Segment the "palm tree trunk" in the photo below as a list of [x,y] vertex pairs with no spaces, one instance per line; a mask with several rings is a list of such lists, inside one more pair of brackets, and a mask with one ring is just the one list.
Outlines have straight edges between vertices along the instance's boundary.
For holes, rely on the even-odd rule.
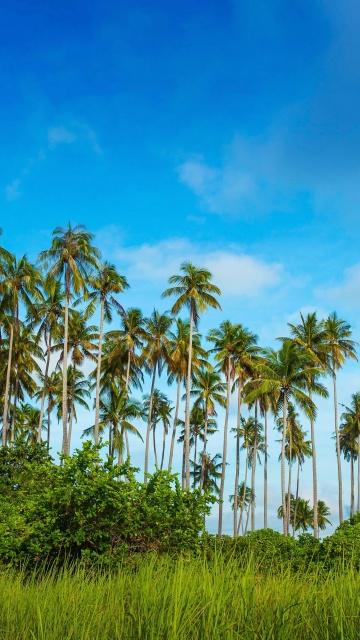
[[190,387],[191,381],[192,359],[192,351],[193,329],[193,315],[190,311],[190,320],[189,343],[188,366],[187,376],[186,383],[186,394],[185,417],[185,432],[184,436],[185,458],[185,485],[186,489],[190,489]]
[[253,459],[251,479],[251,530],[255,532],[255,478],[257,458],[257,447],[258,441],[257,437],[258,411],[258,404],[256,400],[255,405],[255,434],[253,455]]
[[127,430],[125,430],[125,442],[126,448],[127,460],[131,459],[130,458],[130,454],[129,439]]
[[197,456],[197,435],[195,435],[194,444],[194,459],[193,463],[194,467],[194,489],[195,487],[195,468]]
[[283,432],[282,437],[281,460],[281,490],[282,498],[283,520],[283,527],[284,535],[288,535],[287,526],[287,508],[285,494],[285,457],[286,435],[287,413],[287,400],[286,393],[284,393],[283,400]]
[[351,488],[350,503],[350,515],[351,517],[354,513],[354,457],[352,452],[351,451],[350,458],[350,484]]
[[238,395],[237,418],[236,445],[236,462],[235,471],[234,494],[234,537],[238,536],[237,535],[237,523],[238,517],[237,513],[238,509],[238,490],[240,467],[240,435],[241,413],[242,388],[242,384],[239,378],[238,385]]
[[342,480],[341,460],[340,441],[338,423],[338,413],[337,390],[336,375],[333,362],[333,385],[334,407],[334,418],[335,426],[336,446],[337,464],[338,474],[338,493],[339,515],[339,521],[341,525],[343,518],[343,503]]
[[163,435],[162,452],[160,468],[161,472],[163,470],[163,466],[165,450],[165,449],[166,429],[164,424]]
[[[314,524],[314,537],[318,539],[318,506],[317,483],[317,471],[316,456],[315,433],[314,420],[312,416],[310,419],[311,432],[312,454],[312,460],[313,482],[313,502]],[[312,392],[309,388],[309,396],[312,401]]]
[[267,529],[268,525],[268,465],[268,432],[267,411],[265,411],[264,418],[264,529]]
[[226,463],[227,447],[228,425],[230,403],[231,387],[231,382],[230,369],[228,373],[227,386],[227,396],[225,416],[224,429],[223,451],[222,466],[222,471],[221,478],[219,500],[220,498],[219,507],[218,536],[219,541],[221,539],[222,531],[223,507],[225,481]]
[[153,445],[155,460],[155,465],[157,471],[158,469],[158,461],[157,457],[156,438],[156,424],[154,424],[152,429],[153,433]]
[[251,507],[251,500],[249,506],[248,504],[247,515],[246,524],[245,526],[244,535],[246,534],[248,527],[250,513]]
[[66,450],[67,455],[70,455],[71,438],[72,434],[72,430],[74,414],[74,398],[75,388],[76,372],[76,368],[74,363],[73,370],[73,379],[71,391],[71,406],[70,410],[69,427],[67,442],[67,452]]
[[112,455],[112,426],[110,422],[109,424],[108,439],[109,441],[108,454],[110,458]]
[[176,435],[178,416],[180,402],[181,386],[181,378],[179,374],[177,384],[177,395],[176,402],[174,419],[172,435],[171,442],[169,458],[168,471],[171,471]]
[[49,333],[49,341],[47,347],[47,357],[45,370],[44,377],[44,384],[42,396],[41,401],[40,415],[39,420],[37,440],[40,444],[42,437],[42,426],[44,415],[45,403],[46,389],[50,362],[51,350],[51,336]]
[[300,458],[298,458],[297,482],[296,487],[296,495],[294,512],[293,527],[293,537],[295,537],[296,525],[297,512],[299,495],[299,489],[300,469],[301,465],[300,462]]
[[153,398],[154,391],[156,372],[156,364],[154,367],[152,379],[151,389],[149,403],[149,413],[147,426],[146,441],[145,451],[144,474],[144,483],[147,484],[148,465],[149,457],[149,446],[150,440],[151,420],[152,416]]
[[2,435],[2,446],[5,447],[7,442],[8,420],[9,400],[10,380],[12,357],[14,334],[15,316],[14,314],[10,327],[10,334],[9,347],[7,367],[6,380],[4,398],[3,422]]
[[95,445],[98,445],[99,441],[99,426],[100,404],[100,384],[101,370],[102,348],[103,335],[104,319],[104,309],[105,301],[103,297],[101,299],[101,305],[100,322],[99,333],[98,354],[97,369],[96,386],[95,409],[95,428],[94,435]]
[[203,488],[204,480],[205,465],[205,461],[207,448],[207,444],[208,422],[208,412],[206,404],[206,400],[205,402],[204,419],[204,448],[201,457],[201,463],[200,484],[200,490],[204,489]]
[[185,462],[185,442],[183,443],[182,454],[182,487],[184,490],[186,481]]
[[48,408],[48,419],[47,438],[47,450],[49,453],[50,447],[50,439],[51,421],[51,410],[50,399],[49,397]]
[[63,442],[62,449],[63,453],[67,453],[68,449],[68,440],[67,419],[68,415],[67,406],[67,366],[68,344],[68,332],[69,310],[70,288],[69,270],[67,266],[65,276],[65,304],[64,327],[64,338],[63,361],[62,401],[63,438]]
[[292,473],[292,432],[291,425],[289,425],[289,467],[288,484],[288,488],[287,511],[287,523],[288,533],[290,530],[290,522],[291,500],[291,495]]
[[[131,353],[130,349],[129,348],[128,354],[127,367],[125,388],[126,392],[128,392],[129,382],[130,371]],[[130,453],[129,438],[128,433],[129,432],[125,431],[125,438],[126,444],[127,458],[129,461],[130,457]]]
[[245,474],[245,475],[243,491],[242,506],[238,526],[237,533],[239,536],[239,533],[243,518],[243,513],[245,504],[246,496],[247,478],[249,462],[249,447],[247,447],[246,450]]
[[357,475],[358,486],[357,493],[357,510],[359,513],[360,509],[360,434],[358,435],[357,448],[357,460],[358,464]]
[[19,379],[18,373],[17,371],[16,376],[13,405],[13,411],[11,429],[11,436],[10,447],[13,448],[15,437],[15,427],[16,417],[17,399],[18,395]]

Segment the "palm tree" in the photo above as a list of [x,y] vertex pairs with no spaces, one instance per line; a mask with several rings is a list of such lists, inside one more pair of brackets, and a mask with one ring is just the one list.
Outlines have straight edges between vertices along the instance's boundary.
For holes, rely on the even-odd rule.
[[356,455],[358,463],[358,467],[357,474],[358,478],[357,501],[357,511],[360,511],[360,392],[352,394],[350,407],[342,405],[346,410],[341,417],[341,420],[345,423],[349,421],[351,425],[349,430],[354,431],[355,437],[357,441],[357,448]]
[[169,357],[169,345],[170,341],[169,332],[172,323],[172,319],[167,313],[161,314],[155,308],[150,318],[146,320],[146,344],[144,347],[142,356],[145,368],[152,376],[151,389],[149,399],[149,405],[145,451],[144,478],[144,482],[147,483],[150,432],[152,423],[153,400],[156,375],[157,371],[160,378],[163,367],[167,362]]
[[40,275],[33,265],[27,260],[26,256],[22,256],[18,261],[14,255],[10,254],[4,258],[4,264],[3,277],[0,282],[0,293],[3,298],[3,308],[10,312],[12,318],[9,329],[10,333],[4,397],[2,438],[2,445],[5,446],[7,437],[10,382],[11,369],[12,365],[12,356],[15,331],[19,330],[20,323],[19,318],[19,305],[23,304],[28,311],[31,307],[33,298],[40,295],[38,286],[40,278]]
[[[170,423],[171,413],[173,409],[166,395],[155,388],[151,394],[145,394],[143,398],[143,416],[149,416],[150,412],[150,405],[151,407],[151,423],[150,428],[153,433],[153,444],[155,460],[155,466],[157,470],[159,468],[157,455],[156,438],[156,427],[159,422],[163,422],[164,434],[168,429]],[[164,439],[163,441],[163,454],[164,452]]]
[[224,436],[222,462],[222,474],[220,486],[219,518],[218,529],[218,538],[221,539],[222,529],[223,503],[224,495],[227,448],[228,425],[230,406],[231,386],[236,374],[235,363],[236,365],[236,356],[239,343],[239,336],[241,329],[240,325],[234,325],[229,321],[223,321],[218,329],[210,330],[207,339],[215,345],[209,352],[215,354],[215,360],[218,364],[220,370],[224,373],[227,384],[226,405],[224,427]]
[[[70,443],[71,437],[71,427],[73,419],[77,420],[76,404],[88,410],[90,409],[86,399],[90,398],[89,383],[82,372],[74,366],[70,364],[68,367],[66,376],[67,382],[67,401],[66,405],[68,410],[67,421],[69,425],[67,442]],[[63,371],[60,369],[56,378],[58,384],[57,393],[54,401],[57,406],[57,416],[58,420],[63,419],[62,411],[63,411],[62,393],[63,387]],[[69,455],[69,448],[62,452]]]
[[190,489],[190,458],[189,441],[190,419],[190,391],[192,367],[193,341],[193,327],[197,328],[200,314],[205,312],[209,307],[222,309],[215,295],[220,295],[220,289],[211,282],[212,274],[207,269],[199,268],[188,262],[183,262],[180,268],[181,275],[174,275],[169,278],[169,284],[174,285],[163,292],[162,297],[177,296],[177,299],[171,310],[172,313],[177,315],[181,309],[185,307],[189,310],[190,319],[189,334],[189,354],[186,384],[185,427],[185,457],[186,479],[186,488]]
[[[190,325],[189,321],[185,321],[180,318],[176,318],[173,331],[169,331],[169,344],[167,365],[168,371],[168,384],[172,384],[175,379],[177,384],[177,389],[175,410],[170,448],[168,470],[170,471],[172,467],[174,448],[176,437],[176,431],[179,420],[179,411],[181,391],[181,384],[185,381],[188,367]],[[204,368],[209,366],[206,359],[208,354],[201,346],[200,340],[201,336],[195,330],[192,340],[192,363],[193,379],[200,367]],[[185,480],[183,476],[183,487]]]
[[203,466],[203,488],[204,492],[212,492],[219,496],[220,489],[216,481],[222,476],[221,469],[222,467],[221,456],[218,452],[212,459],[210,454],[208,454],[204,457],[204,465],[201,457],[199,464],[191,461],[191,465],[193,469],[192,473],[194,486],[200,482]]
[[[307,356],[309,367],[317,366],[323,369],[322,375],[326,375],[324,369],[328,364],[328,358],[327,339],[323,324],[322,322],[318,322],[315,311],[304,316],[300,312],[301,322],[295,325],[289,323],[290,331],[294,341]],[[318,538],[317,506],[318,502],[317,489],[317,476],[315,432],[315,423],[314,416],[310,414],[313,479],[314,536]],[[318,383],[314,387],[315,379],[309,376],[308,392],[311,399],[313,391],[324,398],[328,397],[328,393],[324,386]]]
[[[205,437],[207,440],[209,435],[213,435],[217,430],[217,423],[214,417],[208,417],[206,423],[203,408],[199,403],[194,403],[190,415],[190,451],[194,448],[193,462],[196,463],[198,455],[197,445],[198,441],[205,443]],[[177,421],[183,426],[178,441],[180,443],[184,443],[185,437],[185,424],[182,420]],[[185,465],[184,447],[183,450],[183,472]],[[202,484],[200,480],[200,489]]]
[[[244,482],[241,482],[238,486],[237,494],[235,496],[234,494],[229,496],[229,498],[233,511],[236,505],[236,509],[240,510],[239,525],[237,525],[236,536],[238,536],[240,531],[240,525],[243,521],[243,512],[248,510],[251,506],[253,499],[253,493],[250,487],[246,486]],[[244,526],[243,527],[243,534],[245,533]],[[235,497],[238,499],[235,501]]]
[[[17,415],[17,420],[19,421],[20,429],[21,434],[27,444],[31,446],[34,446],[38,440],[38,430],[40,411],[38,408],[32,406],[28,403],[22,403],[19,411]],[[47,428],[43,420],[42,426],[42,431],[46,431]]]
[[[226,384],[222,382],[219,373],[208,369],[200,369],[194,377],[194,381],[190,395],[195,397],[194,407],[200,407],[202,412],[204,425],[204,431],[203,436],[204,446],[202,455],[205,456],[207,451],[207,442],[209,418],[217,416],[216,407],[216,403],[221,407],[226,407],[226,400],[224,394],[226,390]],[[203,486],[202,477],[200,483],[200,490]]]
[[338,490],[339,512],[339,518],[340,524],[343,520],[342,483],[340,442],[338,420],[337,383],[336,373],[344,365],[347,358],[357,360],[356,351],[357,343],[351,340],[352,333],[350,324],[337,316],[336,312],[332,312],[329,316],[323,323],[323,328],[325,333],[330,361],[330,368],[333,381],[334,413],[337,463],[338,471]]
[[[308,356],[299,350],[298,346],[294,341],[284,339],[279,352],[271,349],[264,351],[264,362],[258,363],[257,368],[261,376],[258,381],[257,386],[246,398],[246,403],[251,403],[264,394],[273,394],[277,400],[277,409],[283,411],[283,424],[286,425],[288,400],[293,400],[309,417],[316,414],[315,404],[307,393],[310,378],[314,379],[323,373],[320,367],[308,367]],[[286,430],[283,428],[281,454],[281,485],[284,535],[288,535],[288,523],[285,490],[285,462]]]
[[84,225],[77,225],[72,228],[69,222],[67,227],[57,227],[53,232],[53,239],[50,249],[40,253],[39,262],[45,270],[52,265],[47,275],[47,279],[60,280],[64,277],[65,292],[64,339],[63,370],[62,411],[63,423],[63,453],[68,452],[67,433],[67,417],[68,413],[67,402],[67,374],[68,368],[67,357],[68,341],[69,307],[72,291],[78,296],[86,290],[86,284],[92,270],[98,267],[98,261],[100,257],[100,251],[91,244],[94,235],[84,229]]
[[328,524],[331,525],[331,523],[327,518],[327,516],[331,515],[330,510],[327,506],[323,501],[319,500],[318,503],[318,525],[319,529],[324,530]]
[[350,462],[350,516],[354,514],[354,506],[355,502],[354,497],[354,463],[358,456],[359,424],[357,418],[351,411],[347,413],[343,413],[341,417],[342,422],[340,426],[339,434],[340,444],[340,451],[344,454],[344,459]]
[[60,328],[60,322],[63,318],[64,311],[63,307],[64,295],[61,285],[58,281],[49,279],[44,285],[44,290],[41,294],[41,298],[32,307],[31,313],[28,318],[36,327],[38,324],[37,340],[43,338],[46,346],[46,359],[45,372],[42,381],[43,386],[41,396],[41,405],[39,417],[38,442],[41,442],[41,435],[43,428],[43,423],[47,383],[49,372],[52,343],[53,339],[59,338]]
[[100,265],[97,272],[93,275],[89,277],[89,286],[94,290],[86,296],[90,301],[90,313],[93,311],[94,305],[100,302],[100,317],[97,368],[95,406],[95,444],[98,445],[99,435],[100,390],[101,362],[104,325],[104,321],[111,322],[112,318],[112,307],[116,307],[119,311],[124,312],[123,308],[113,296],[120,293],[129,287],[126,277],[119,274],[114,265],[106,261]]

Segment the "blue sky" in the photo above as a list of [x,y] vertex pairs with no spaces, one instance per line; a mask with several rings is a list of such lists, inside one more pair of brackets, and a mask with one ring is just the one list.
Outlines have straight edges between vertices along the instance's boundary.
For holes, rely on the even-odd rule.
[[[360,104],[360,48],[359,33],[360,8],[349,0],[304,0],[295,3],[284,0],[160,1],[55,2],[6,0],[0,6],[2,78],[0,224],[4,231],[3,244],[17,253],[27,252],[32,259],[49,244],[52,228],[70,221],[83,223],[96,234],[96,242],[127,276],[132,287],[123,304],[139,304],[148,314],[154,305],[164,308],[159,298],[168,278],[185,258],[210,267],[222,291],[223,314],[210,314],[202,323],[203,332],[225,317],[242,322],[258,333],[262,344],[273,344],[274,337],[286,334],[286,323],[297,319],[299,310],[318,310],[320,316],[335,309],[352,323],[355,337],[360,341],[358,317],[360,276],[359,244]],[[319,493],[332,507],[337,502],[331,478],[334,474],[331,406],[320,406],[318,423]],[[340,379],[340,402],[349,402],[350,394],[360,388],[359,369],[349,364]],[[274,492],[278,482],[276,448],[272,454]],[[311,496],[310,475],[304,471],[304,492]]]

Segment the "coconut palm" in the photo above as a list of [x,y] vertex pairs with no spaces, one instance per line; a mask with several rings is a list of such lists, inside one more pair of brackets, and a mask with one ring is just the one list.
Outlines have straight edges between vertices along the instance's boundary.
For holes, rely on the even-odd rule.
[[[236,505],[236,509],[240,511],[239,525],[241,521],[243,524],[243,515],[244,511],[246,512],[250,509],[253,498],[253,493],[250,487],[246,486],[244,482],[241,482],[238,486],[237,495],[235,496],[234,494],[229,496],[229,498],[233,511]],[[236,536],[238,536],[241,528],[237,525]],[[243,527],[243,535],[245,532],[244,525]],[[235,497],[238,499],[235,501]]]
[[211,282],[212,276],[211,272],[203,268],[199,268],[188,262],[183,262],[180,268],[181,274],[171,276],[168,281],[170,285],[174,285],[164,291],[161,297],[177,296],[177,299],[172,308],[171,312],[176,315],[185,307],[189,310],[190,319],[189,330],[189,353],[186,383],[185,428],[185,443],[184,441],[185,453],[186,489],[190,489],[190,451],[189,447],[190,415],[190,390],[192,373],[193,335],[193,328],[197,328],[200,315],[206,311],[208,307],[221,309],[220,305],[215,296],[220,294],[219,288]]
[[218,452],[212,459],[209,453],[204,457],[204,463],[202,457],[200,458],[200,462],[195,464],[195,463],[191,461],[193,481],[194,486],[200,482],[202,471],[203,466],[203,488],[204,492],[212,492],[219,496],[220,490],[217,481],[222,477],[221,469],[222,467],[221,456]]
[[[153,434],[153,444],[155,460],[155,465],[156,469],[159,469],[156,442],[156,428],[159,423],[162,422],[164,431],[168,429],[170,423],[171,413],[173,409],[166,395],[157,389],[153,389],[152,394],[145,394],[143,398],[143,415],[147,417],[149,416],[151,406],[151,423],[150,428]],[[163,442],[163,453],[164,451],[164,440]]]
[[[67,381],[67,400],[66,404],[68,412],[67,419],[67,447],[69,446],[71,439],[72,420],[77,421],[77,415],[76,406],[78,405],[87,410],[90,410],[86,399],[90,398],[89,381],[79,369],[70,364],[67,369],[66,377]],[[63,370],[59,369],[57,377],[58,388],[55,400],[57,407],[57,416],[58,420],[63,420],[62,412],[63,408],[62,396],[63,392]],[[69,455],[70,450],[67,448],[62,453]]]
[[78,296],[86,291],[87,281],[93,270],[98,267],[98,261],[100,257],[100,251],[92,245],[93,234],[85,230],[84,225],[77,225],[72,228],[69,222],[67,227],[57,227],[53,232],[53,239],[50,249],[40,253],[39,262],[43,269],[50,268],[47,275],[47,279],[64,280],[65,292],[64,337],[63,372],[62,412],[63,424],[63,453],[68,452],[68,443],[67,418],[68,414],[67,399],[67,378],[68,364],[67,360],[69,313],[69,305],[73,291]]
[[[17,414],[17,419],[19,422],[21,436],[28,445],[33,446],[38,442],[38,434],[40,410],[36,407],[31,406],[29,403],[22,403]],[[47,428],[43,420],[42,426],[42,431],[46,431]]]
[[[298,346],[293,340],[283,340],[280,350],[276,351],[269,349],[264,352],[264,360],[256,366],[261,376],[258,381],[256,388],[247,395],[246,402],[251,403],[264,394],[269,393],[273,395],[277,401],[277,410],[283,412],[283,424],[286,424],[287,410],[288,401],[291,400],[299,406],[308,417],[316,415],[316,406],[308,394],[309,378],[314,380],[314,388],[317,388],[316,378],[324,371],[318,367],[309,367],[308,355],[299,350]],[[281,457],[281,485],[284,535],[288,535],[288,523],[285,492],[285,460],[286,432],[284,428],[282,436]]]
[[63,305],[64,299],[64,295],[61,284],[55,280],[48,279],[44,284],[40,299],[33,304],[28,319],[33,325],[38,327],[37,334],[37,340],[43,339],[46,347],[46,360],[45,371],[42,383],[41,405],[39,417],[38,442],[41,442],[41,434],[43,430],[43,423],[47,382],[49,373],[50,361],[53,340],[59,338],[60,332],[60,323],[63,319],[64,311]]
[[360,511],[360,392],[352,394],[350,407],[342,405],[345,409],[345,411],[341,417],[342,422],[350,422],[350,429],[354,432],[357,443],[357,448],[356,455],[358,464],[357,475],[358,482],[357,495],[357,511]]
[[169,333],[172,323],[172,319],[167,313],[161,314],[156,309],[146,321],[145,325],[146,333],[146,343],[143,349],[142,357],[146,371],[152,374],[151,388],[149,398],[149,405],[146,438],[145,453],[144,476],[144,482],[147,483],[150,432],[152,423],[153,400],[156,375],[157,372],[160,378],[164,366],[168,363],[170,339]]
[[[205,437],[207,441],[209,435],[213,435],[217,430],[217,423],[215,417],[208,417],[206,422],[205,420],[204,409],[200,404],[194,402],[190,415],[190,451],[194,448],[193,462],[196,463],[198,456],[198,449],[197,447],[198,441],[205,443]],[[183,427],[177,442],[184,443],[185,437],[185,423],[179,420],[179,424]],[[183,471],[184,473],[185,464],[184,447],[183,450]],[[202,488],[201,481],[200,482],[200,488]]]
[[333,380],[334,417],[336,444],[336,448],[338,475],[338,488],[339,518],[340,524],[343,520],[343,505],[342,486],[341,457],[338,418],[337,383],[337,371],[342,368],[345,363],[346,359],[350,359],[357,360],[356,351],[357,343],[351,339],[352,333],[350,324],[337,316],[336,312],[332,312],[323,323],[328,349],[330,369]]
[[3,309],[9,312],[11,316],[11,321],[9,329],[9,343],[4,396],[2,440],[3,447],[5,446],[7,437],[10,382],[14,337],[15,332],[19,330],[20,325],[19,314],[19,308],[20,304],[24,305],[27,310],[29,310],[34,299],[40,295],[39,287],[40,275],[33,265],[28,261],[25,255],[18,260],[13,254],[4,257],[3,264],[3,276],[0,281],[0,294],[2,298]]
[[[323,369],[323,375],[325,375],[325,370],[328,365],[328,357],[327,338],[323,323],[317,320],[316,312],[308,313],[305,317],[300,313],[301,322],[296,325],[289,323],[290,330],[293,340],[306,355],[308,358],[308,367],[318,366]],[[314,416],[310,415],[311,442],[312,450],[313,490],[314,528],[314,536],[318,538],[317,507],[318,502],[317,489],[317,465],[315,435],[315,421]],[[310,375],[309,379],[308,392],[311,399],[313,391],[324,398],[328,397],[328,393],[324,386],[317,383],[316,389],[314,385],[315,380]]]
[[339,432],[340,450],[343,454],[346,461],[350,462],[350,516],[354,514],[354,507],[355,503],[354,496],[354,463],[358,456],[359,425],[358,421],[352,412],[343,413],[341,417],[342,423],[341,421]]
[[96,305],[100,302],[100,314],[99,335],[97,365],[96,389],[95,398],[95,444],[98,445],[99,435],[100,390],[101,363],[104,326],[104,321],[111,322],[112,318],[112,306],[124,313],[123,308],[113,295],[121,293],[129,287],[128,283],[125,276],[119,274],[114,265],[106,261],[98,266],[99,267],[95,274],[90,276],[88,280],[90,286],[93,291],[87,294],[87,299],[90,299],[90,314]]

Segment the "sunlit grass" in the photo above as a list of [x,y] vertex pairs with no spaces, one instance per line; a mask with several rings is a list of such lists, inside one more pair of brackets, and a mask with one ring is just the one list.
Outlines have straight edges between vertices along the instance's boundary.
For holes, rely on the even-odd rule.
[[28,577],[10,572],[0,573],[0,638],[12,640],[136,640],[225,640],[240,639],[296,640],[312,638],[328,640],[359,638],[360,618],[360,576],[352,571],[302,575],[285,570],[263,574],[258,572],[250,565],[244,570],[235,560],[224,561],[220,556],[208,563],[200,559],[159,559],[148,557],[143,560],[136,569],[130,568],[111,574],[107,572],[92,574],[80,568],[74,571],[49,572],[42,576],[35,573]]

